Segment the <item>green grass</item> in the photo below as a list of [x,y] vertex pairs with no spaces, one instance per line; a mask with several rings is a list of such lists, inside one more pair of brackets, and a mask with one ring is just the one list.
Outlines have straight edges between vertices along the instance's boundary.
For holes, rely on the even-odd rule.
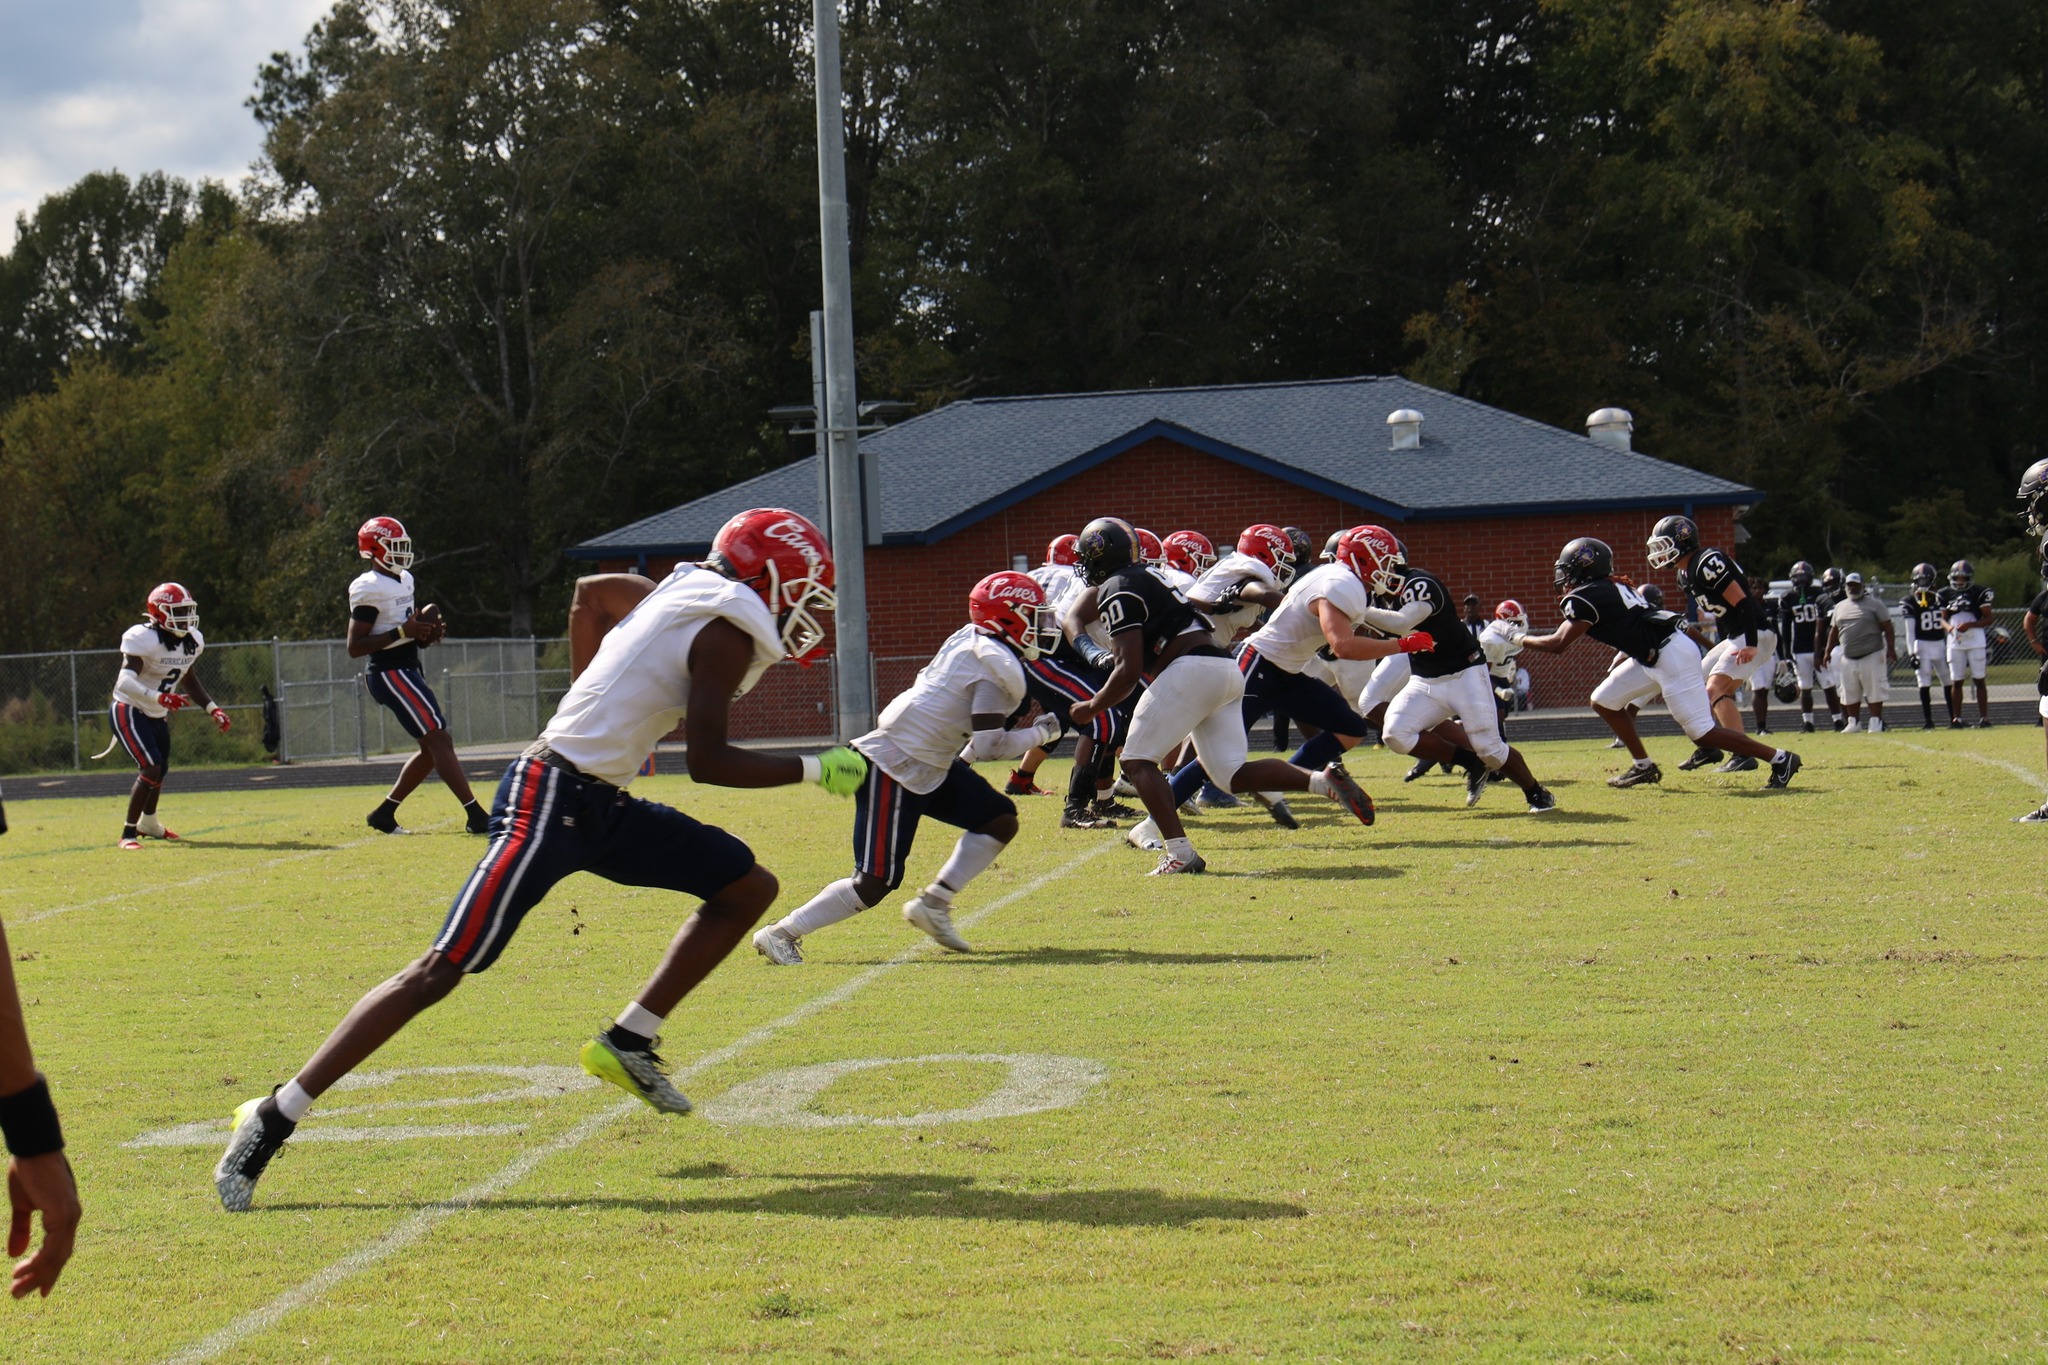
[[[1038,1053],[1099,1063],[1107,1078],[1064,1108],[944,1125],[735,1126],[631,1111],[218,1356],[224,1360],[576,1361],[733,1358],[1787,1359],[2039,1357],[2048,1346],[2048,1136],[2044,1136],[2042,829],[2007,822],[2039,800],[2037,730],[1807,738],[1807,769],[1791,793],[1763,795],[1757,777],[1671,774],[1666,787],[1617,793],[1600,784],[1614,757],[1592,741],[1530,748],[1565,809],[1532,820],[1498,788],[1473,812],[1449,778],[1402,787],[1393,755],[1359,755],[1352,765],[1383,803],[1379,827],[1363,832],[1315,801],[1292,836],[1248,811],[1205,818],[1194,831],[1215,872],[1164,886],[1116,847],[1002,908],[971,931],[975,957],[921,954],[687,1083],[699,1103],[786,1069],[861,1058]],[[19,802],[0,859],[0,892],[36,1041],[62,1106],[88,1214],[78,1256],[52,1300],[0,1306],[7,1359],[141,1362],[173,1355],[610,1108],[616,1092],[585,1090],[331,1118],[330,1126],[473,1124],[488,1131],[387,1142],[294,1142],[270,1169],[251,1215],[223,1215],[208,1178],[218,1147],[122,1147],[139,1133],[214,1118],[288,1075],[360,992],[421,950],[477,850],[437,788],[416,797],[423,837],[364,842],[367,790],[183,796],[173,787],[163,809],[190,844],[116,853],[117,802]],[[675,898],[576,878],[535,912],[503,962],[398,1038],[371,1067],[573,1065],[577,1044],[637,986],[687,908]],[[808,966],[775,971],[744,947],[670,1022],[667,1055],[685,1065],[912,948],[896,900],[807,944]],[[749,838],[795,901],[845,871],[849,808],[813,790],[737,794],[658,777],[645,787]],[[815,1095],[807,1113],[897,1118],[973,1105],[1005,1076],[999,1064],[966,1061],[849,1071]],[[961,904],[975,910],[1098,847],[1104,836],[1057,831],[1053,801],[1030,802],[1020,843]],[[327,1107],[474,1097],[521,1083],[466,1074],[330,1096]],[[949,844],[934,828],[912,866],[928,877]]]

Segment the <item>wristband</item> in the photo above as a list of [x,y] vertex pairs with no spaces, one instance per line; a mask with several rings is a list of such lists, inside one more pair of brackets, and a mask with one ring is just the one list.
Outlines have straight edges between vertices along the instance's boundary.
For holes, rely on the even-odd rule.
[[45,1078],[38,1072],[34,1084],[15,1095],[0,1098],[0,1130],[9,1154],[15,1157],[31,1158],[63,1150],[64,1144],[57,1112],[51,1099]]
[[802,780],[807,783],[822,783],[823,774],[822,765],[817,755],[805,754],[800,757],[802,768]]

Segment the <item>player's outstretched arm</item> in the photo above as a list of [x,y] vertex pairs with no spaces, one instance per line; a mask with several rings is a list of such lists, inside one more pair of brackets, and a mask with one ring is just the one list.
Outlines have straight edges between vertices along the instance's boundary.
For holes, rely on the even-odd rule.
[[582,576],[575,584],[569,616],[572,679],[580,674],[595,656],[605,634],[628,614],[657,586],[654,580],[634,572]]
[[1331,653],[1342,659],[1371,660],[1402,653],[1420,652],[1431,648],[1435,641],[1425,633],[1417,632],[1395,639],[1358,636],[1348,617],[1328,599],[1317,599],[1314,605],[1320,626]]
[[7,1241],[7,1255],[20,1256],[31,1245],[33,1216],[41,1213],[44,1240],[34,1253],[14,1266],[10,1291],[17,1299],[35,1291],[47,1296],[71,1256],[81,1212],[73,1175],[63,1152],[61,1131],[42,1076],[35,1070],[4,931],[0,927],[0,1123],[9,1153],[7,1178],[11,1216]]
[[1545,653],[1561,653],[1590,630],[1590,622],[1576,620],[1565,620],[1557,630],[1547,635],[1525,635],[1521,642],[1523,648]]
[[867,762],[858,752],[842,746],[802,758],[764,754],[737,747],[729,741],[729,708],[753,661],[755,641],[731,621],[720,618],[706,623],[692,644],[690,654],[691,685],[685,728],[689,774],[698,783],[741,788],[759,788],[814,781],[836,796],[849,796],[859,789],[867,773]]

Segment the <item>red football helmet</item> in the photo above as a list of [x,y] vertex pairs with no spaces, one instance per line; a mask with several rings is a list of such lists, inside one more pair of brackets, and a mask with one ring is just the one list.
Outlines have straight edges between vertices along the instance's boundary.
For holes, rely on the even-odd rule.
[[414,561],[412,543],[404,526],[395,517],[377,516],[366,521],[358,530],[359,556],[370,560],[378,567],[395,573],[407,570]]
[[1505,599],[1496,606],[1494,616],[1496,620],[1508,622],[1525,630],[1528,628],[1528,620],[1526,612],[1517,599]]
[[151,623],[181,637],[186,636],[199,625],[199,615],[196,601],[184,586],[175,582],[166,582],[152,589],[146,600],[146,614]]
[[1078,537],[1071,533],[1056,536],[1049,544],[1046,553],[1046,564],[1073,566],[1077,563],[1077,551]]
[[986,576],[969,592],[969,616],[977,631],[1009,641],[1027,661],[1036,659],[1056,646],[1058,628],[1040,585],[1026,573],[1001,571]]
[[1236,550],[1273,568],[1277,581],[1283,586],[1290,582],[1294,573],[1292,541],[1279,526],[1267,523],[1259,523],[1248,527],[1240,534]]
[[815,614],[835,610],[834,566],[827,541],[818,527],[802,515],[786,509],[756,508],[735,515],[715,535],[707,565],[733,579],[756,589],[778,621],[782,645],[789,660],[807,664],[820,653],[825,631]]
[[1189,530],[1180,530],[1167,535],[1162,542],[1167,565],[1197,577],[1213,564],[1216,558],[1213,543],[1201,532]]
[[1372,525],[1361,525],[1346,531],[1338,542],[1335,560],[1347,567],[1378,596],[1394,596],[1401,588],[1400,569],[1405,566],[1405,556],[1396,538],[1384,528]]
[[1166,561],[1162,541],[1154,532],[1141,528],[1134,528],[1139,548],[1139,559],[1146,564],[1156,567],[1163,567]]

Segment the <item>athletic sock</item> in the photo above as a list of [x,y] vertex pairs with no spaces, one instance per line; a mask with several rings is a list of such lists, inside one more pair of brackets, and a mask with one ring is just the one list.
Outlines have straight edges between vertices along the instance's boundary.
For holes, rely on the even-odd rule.
[[1452,762],[1469,774],[1486,772],[1486,764],[1475,752],[1468,749],[1459,748],[1454,751]]
[[1634,759],[1632,766],[1637,769],[1647,769],[1655,766],[1653,759],[1647,756],[1642,758]]
[[1788,760],[1788,751],[1781,749],[1775,749],[1770,762],[1775,765],[1782,764]]
[[482,815],[487,814],[478,800],[473,797],[462,804],[463,810],[467,813]]
[[131,823],[123,826],[122,838],[125,840],[132,840],[138,838],[137,824]]
[[951,854],[941,868],[933,884],[947,902],[992,864],[1005,846],[1005,841],[982,833],[968,832],[960,836]]
[[314,1097],[309,1094],[294,1077],[279,1087],[272,1098],[278,1112],[288,1121],[296,1123],[303,1118],[314,1101]]
[[1094,796],[1094,782],[1093,763],[1085,764],[1076,762],[1071,772],[1066,801],[1067,808],[1071,810],[1085,809]]
[[1802,722],[1809,725],[1814,723],[1815,713],[1810,710],[1802,711]]
[[1295,766],[1317,771],[1340,758],[1344,752],[1342,737],[1330,731],[1325,731],[1315,737],[1304,742],[1288,760]]
[[866,908],[855,892],[853,879],[846,878],[827,885],[811,900],[779,921],[776,926],[792,937],[797,938],[852,917]]
[[649,1051],[664,1019],[635,1002],[630,1003],[621,1010],[605,1034],[606,1040],[619,1049],[627,1051]]
[[1167,854],[1177,861],[1187,864],[1192,863],[1196,855],[1191,840],[1185,837],[1165,840]]
[[1311,771],[1309,775],[1309,790],[1313,795],[1329,797],[1333,794],[1329,779],[1320,767]]
[[1205,783],[1206,775],[1198,760],[1191,760],[1172,774],[1170,781],[1173,802],[1177,807],[1195,796]]
[[387,796],[380,804],[375,813],[378,817],[394,817],[399,807],[399,802]]

